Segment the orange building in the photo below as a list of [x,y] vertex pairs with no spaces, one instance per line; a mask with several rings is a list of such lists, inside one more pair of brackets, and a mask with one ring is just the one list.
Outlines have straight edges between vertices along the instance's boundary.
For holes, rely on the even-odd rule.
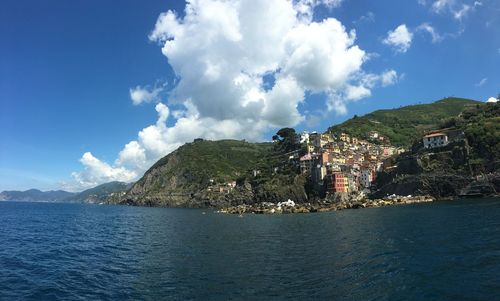
[[326,193],[344,192],[348,192],[349,190],[349,184],[348,177],[341,172],[330,172],[323,178]]

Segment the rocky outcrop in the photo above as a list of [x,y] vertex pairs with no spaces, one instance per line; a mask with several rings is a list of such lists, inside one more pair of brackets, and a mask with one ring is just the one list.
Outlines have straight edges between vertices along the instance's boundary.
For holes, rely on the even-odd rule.
[[500,195],[500,174],[489,174],[482,176],[478,177],[464,188],[460,190],[459,196],[464,197],[480,197],[485,196]]
[[378,198],[393,194],[400,195],[430,195],[437,199],[447,199],[467,195],[483,196],[494,195],[497,191],[495,183],[499,177],[498,173],[493,173],[488,177],[484,178],[481,183],[473,184],[477,181],[477,177],[471,168],[470,159],[470,155],[471,149],[466,140],[460,140],[443,147],[432,149],[418,149],[402,155],[397,158],[396,168],[385,172],[381,172],[377,175],[376,184],[376,189],[372,197]]
[[303,213],[326,212],[350,209],[359,209],[363,208],[410,204],[430,202],[434,201],[434,198],[427,196],[398,196],[394,195],[383,199],[369,199],[361,194],[337,194],[321,201],[313,203],[294,204],[290,205],[266,202],[256,203],[251,205],[247,204],[243,204],[236,206],[227,207],[219,210],[218,213],[239,214],[249,213],[256,214],[274,214]]
[[460,195],[461,190],[471,182],[471,178],[467,176],[440,174],[418,174],[416,175],[403,175],[395,177],[390,182],[379,187],[377,191],[373,195],[374,198],[380,198],[385,196],[394,194],[399,195],[430,195],[438,199],[453,197]]

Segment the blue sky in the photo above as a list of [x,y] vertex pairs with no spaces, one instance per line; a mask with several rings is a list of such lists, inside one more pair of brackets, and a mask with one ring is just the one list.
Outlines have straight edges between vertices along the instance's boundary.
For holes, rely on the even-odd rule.
[[[185,20],[185,1],[40,1],[8,0],[1,3],[0,14],[0,190],[37,188],[79,190],[108,180],[134,180],[155,160],[198,134],[208,138],[238,138],[252,140],[268,139],[278,126],[291,125],[300,130],[323,130],[356,114],[361,115],[377,109],[429,102],[448,96],[455,96],[485,100],[500,93],[500,2],[491,0],[474,1],[454,0],[362,1],[358,0],[330,1],[303,1],[309,11],[300,11],[305,34],[301,34],[296,23],[284,28],[290,37],[283,41],[255,29],[252,22],[239,19],[246,15],[261,16],[258,5],[234,6],[221,8],[206,0],[191,4],[200,16],[207,14],[209,20]],[[330,79],[317,78],[309,71],[322,70],[318,64],[324,51],[333,51],[339,47],[343,49],[331,56],[333,68],[351,59],[355,66],[350,71],[326,74]],[[224,102],[228,80],[224,75],[236,73],[234,65],[242,66],[242,89],[246,96],[229,93],[231,97],[240,98],[236,104]],[[268,87],[258,91],[261,102],[252,103],[254,82],[260,80]],[[317,57],[310,60],[302,58],[299,48],[308,44]],[[169,11],[175,12],[175,22],[167,18],[163,24],[156,24],[160,14]],[[270,17],[277,24],[267,23],[270,32],[291,19]],[[234,45],[251,45],[256,51],[236,52]],[[227,64],[211,64],[219,58],[218,53],[228,53]],[[254,109],[259,106],[272,107],[270,103],[278,103],[287,109]],[[162,52],[162,47],[172,38],[175,42],[171,50]],[[280,46],[272,41],[285,43],[286,53],[274,53]],[[203,71],[193,62],[205,57]],[[240,32],[230,30],[235,21],[242,25]],[[203,39],[213,33],[217,44]],[[190,30],[207,31],[199,34],[184,35]],[[315,43],[323,39],[332,41],[327,45]],[[338,24],[331,19],[338,21],[345,31],[338,32]],[[306,70],[296,60],[309,64]],[[342,42],[345,33],[352,41]],[[353,46],[363,51],[363,55],[354,51]],[[236,18],[225,18],[234,11]],[[194,26],[207,22],[200,30]],[[268,51],[252,56],[264,48]],[[339,81],[329,80],[338,75]]]

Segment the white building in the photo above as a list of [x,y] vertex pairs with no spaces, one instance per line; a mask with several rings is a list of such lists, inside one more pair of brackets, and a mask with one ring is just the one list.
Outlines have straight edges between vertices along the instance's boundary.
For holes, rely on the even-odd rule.
[[370,131],[369,134],[369,138],[374,139],[378,139],[379,137],[379,133],[375,131]]
[[304,131],[304,132],[301,133],[300,138],[300,143],[307,143],[305,144],[309,143],[309,136],[310,138],[309,132]]
[[361,170],[360,185],[365,188],[370,188],[373,179],[372,176],[372,171],[369,169],[363,169]]
[[428,134],[423,137],[423,143],[425,148],[430,148],[441,147],[446,145],[449,143],[448,136],[446,133],[441,132],[437,132],[437,133]]

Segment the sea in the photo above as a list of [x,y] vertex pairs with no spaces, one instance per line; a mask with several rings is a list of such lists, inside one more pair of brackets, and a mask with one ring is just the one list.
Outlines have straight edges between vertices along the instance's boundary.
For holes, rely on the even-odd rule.
[[500,300],[500,199],[475,199],[319,213],[280,215],[229,215],[217,213],[209,209],[179,209],[52,203],[0,202],[0,300],[427,300]]

